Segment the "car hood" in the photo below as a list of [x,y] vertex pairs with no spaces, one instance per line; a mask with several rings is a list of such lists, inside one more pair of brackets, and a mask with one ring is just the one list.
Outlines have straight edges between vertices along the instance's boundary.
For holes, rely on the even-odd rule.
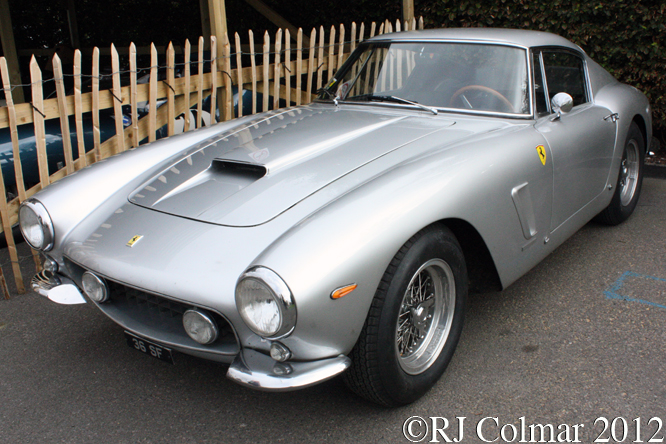
[[470,131],[445,131],[455,125],[455,120],[442,116],[426,116],[420,111],[398,114],[394,110],[362,109],[358,107],[333,107],[316,106],[295,109],[251,122],[223,133],[214,142],[188,150],[176,161],[164,166],[162,171],[145,182],[130,194],[129,199],[134,204],[165,213],[209,223],[230,226],[255,226],[265,223],[342,176],[390,152],[436,131],[444,131],[442,141],[446,143],[469,135]]

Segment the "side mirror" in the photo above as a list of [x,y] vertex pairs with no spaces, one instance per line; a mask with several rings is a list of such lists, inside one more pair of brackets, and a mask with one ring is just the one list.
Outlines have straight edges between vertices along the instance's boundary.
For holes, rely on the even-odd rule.
[[562,113],[566,113],[570,112],[573,107],[573,99],[568,93],[561,92],[552,97],[551,104],[552,111],[558,114]]

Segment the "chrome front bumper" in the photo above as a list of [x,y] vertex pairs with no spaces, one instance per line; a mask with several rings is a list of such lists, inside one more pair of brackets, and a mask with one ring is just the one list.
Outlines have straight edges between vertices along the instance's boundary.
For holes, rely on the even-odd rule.
[[317,361],[303,362],[278,362],[266,355],[251,349],[243,349],[236,357],[230,366],[227,374],[228,378],[240,384],[256,389],[266,391],[290,391],[312,386],[332,378],[345,371],[351,364],[351,359],[343,355],[337,357]]
[[49,272],[44,270],[33,277],[31,281],[31,286],[33,290],[40,295],[46,297],[56,303],[67,305],[72,305],[86,303],[85,299],[73,281],[61,275],[56,276]]

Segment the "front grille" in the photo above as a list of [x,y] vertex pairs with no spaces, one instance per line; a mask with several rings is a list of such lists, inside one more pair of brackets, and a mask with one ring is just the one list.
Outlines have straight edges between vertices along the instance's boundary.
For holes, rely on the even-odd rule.
[[124,300],[129,304],[139,306],[146,306],[149,310],[153,310],[158,314],[167,316],[172,318],[182,316],[187,309],[191,307],[179,302],[168,299],[109,281],[107,281],[112,300]]
[[[233,328],[229,322],[220,314],[208,309],[138,289],[104,278],[109,290],[110,299],[103,303],[95,303],[100,310],[121,326],[139,335],[163,344],[180,347],[185,349],[203,353],[232,356],[236,355],[240,350]],[[185,311],[194,308],[203,309],[212,315],[218,327],[219,335],[218,339],[212,344],[206,346],[197,343],[188,336],[183,327],[182,318]],[[73,279],[81,286],[81,276],[87,270],[65,257],[65,262],[68,270]]]
[[[137,310],[149,314],[151,318],[159,317],[169,319],[177,320],[179,325],[182,323],[182,315],[189,309],[195,308],[194,306],[143,291],[108,280],[106,280],[109,290],[111,303],[125,306],[131,310]],[[206,310],[213,315],[218,326],[220,338],[223,338],[227,335],[232,334],[231,328],[228,322],[218,314]]]

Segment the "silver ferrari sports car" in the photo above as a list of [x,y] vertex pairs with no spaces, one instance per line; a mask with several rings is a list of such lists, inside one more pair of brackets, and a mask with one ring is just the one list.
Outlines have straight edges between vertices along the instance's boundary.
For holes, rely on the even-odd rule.
[[22,204],[19,224],[28,243],[45,254],[45,270],[33,279],[33,289],[57,303],[92,303],[122,328],[129,347],[170,363],[179,352],[229,364],[227,377],[250,388],[279,391],[308,387],[341,374],[354,393],[390,407],[415,401],[437,382],[453,356],[462,328],[467,293],[503,289],[528,271],[592,218],[615,225],[630,217],[640,196],[644,154],[652,136],[650,104],[642,92],[620,83],[567,39],[541,32],[482,28],[433,30],[387,34],[363,41],[312,104],[249,116],[165,139],[108,159],[57,182]]

